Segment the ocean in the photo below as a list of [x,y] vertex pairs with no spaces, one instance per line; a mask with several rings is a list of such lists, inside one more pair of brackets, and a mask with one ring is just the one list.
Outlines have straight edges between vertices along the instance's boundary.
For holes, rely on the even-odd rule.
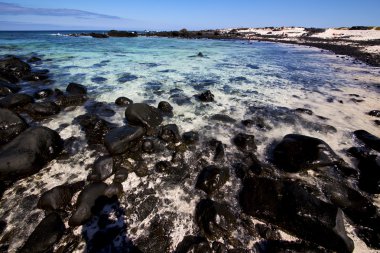
[[[75,37],[67,36],[71,31],[0,32],[0,56],[14,55],[25,60],[33,56],[39,57],[43,61],[31,64],[34,70],[49,69],[49,82],[21,82],[22,92],[33,95],[38,90],[46,88],[65,90],[68,84],[72,82],[86,86],[90,100],[106,103],[116,114],[100,116],[119,127],[125,124],[124,108],[117,107],[113,102],[119,97],[126,97],[136,102],[157,106],[160,101],[167,101],[173,106],[174,117],[164,117],[164,124],[177,124],[180,133],[197,130],[201,140],[216,139],[225,145],[225,161],[222,165],[230,169],[230,179],[222,188],[224,193],[213,198],[218,201],[226,201],[234,211],[239,212],[239,205],[236,197],[241,189],[241,182],[234,175],[232,165],[237,159],[235,146],[230,141],[239,132],[254,135],[257,147],[256,155],[261,162],[271,164],[271,148],[287,134],[296,133],[322,139],[351,166],[355,166],[355,160],[344,151],[348,148],[359,145],[352,132],[361,128],[379,137],[380,129],[368,112],[380,108],[380,70],[349,58],[314,48],[265,42],[232,40],[182,39],[150,37],[96,39],[89,37]],[[191,235],[199,231],[193,221],[195,207],[199,200],[208,196],[203,192],[193,188],[200,168],[196,167],[199,155],[193,156],[194,151],[189,150],[184,153],[184,160],[191,168],[189,176],[180,184],[167,184],[163,176],[154,172],[154,166],[158,161],[171,159],[172,154],[166,151],[158,154],[143,154],[149,174],[141,177],[131,172],[123,185],[125,195],[120,202],[122,213],[111,209],[103,211],[109,215],[116,215],[115,222],[126,226],[126,234],[113,241],[114,246],[140,239],[158,217],[170,217],[172,225],[168,232],[169,248],[172,252],[186,235]],[[57,131],[64,140],[75,140],[70,158],[52,160],[38,174],[18,181],[7,190],[0,202],[0,217],[8,223],[5,233],[11,231],[12,237],[9,241],[9,251],[13,252],[22,244],[45,214],[35,206],[41,193],[57,185],[85,180],[94,161],[104,153],[89,148],[83,130],[73,119],[87,112],[84,106],[66,108],[55,116],[36,122],[28,118],[31,123],[46,126]],[[83,236],[92,239],[97,229],[98,217],[79,230],[72,231],[74,238]],[[258,241],[252,240],[240,226],[235,232],[235,238],[239,238],[242,247],[251,248]],[[214,103],[201,103],[195,96],[209,89],[214,95]],[[139,215],[147,195],[154,204],[149,205],[146,218]],[[358,249],[366,246],[350,229],[349,233]],[[251,127],[244,127],[240,122],[249,119],[262,122]],[[84,241],[78,240],[77,252],[83,251]],[[203,164],[212,164],[212,158],[202,157]],[[127,198],[135,195],[139,201]],[[288,238],[284,231],[283,238]]]

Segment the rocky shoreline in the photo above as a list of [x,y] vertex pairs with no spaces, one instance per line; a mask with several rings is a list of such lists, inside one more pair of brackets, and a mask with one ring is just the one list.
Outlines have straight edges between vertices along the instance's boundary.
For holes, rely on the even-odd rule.
[[[379,231],[380,223],[379,209],[372,200],[380,192],[380,138],[361,129],[350,134],[360,144],[345,151],[356,161],[354,167],[347,164],[325,141],[309,136],[294,134],[286,135],[271,147],[267,146],[270,162],[260,161],[257,156],[257,137],[244,131],[249,128],[266,129],[265,116],[269,113],[277,115],[277,124],[302,121],[300,114],[314,115],[312,111],[304,108],[269,108],[251,107],[258,117],[236,120],[221,114],[214,115],[214,120],[228,124],[237,124],[241,128],[227,144],[194,131],[181,133],[175,124],[163,124],[164,119],[169,119],[176,113],[169,102],[162,101],[156,106],[134,102],[126,97],[120,97],[112,104],[97,102],[90,97],[85,86],[75,83],[68,84],[65,91],[49,88],[50,81],[49,70],[35,71],[33,64],[44,60],[39,58],[28,59],[29,63],[11,55],[0,60],[0,157],[0,196],[3,201],[11,194],[21,194],[28,191],[28,187],[11,188],[23,179],[30,183],[49,171],[48,164],[55,161],[66,161],[70,170],[70,158],[78,152],[79,141],[75,138],[62,139],[58,132],[40,125],[41,120],[50,119],[79,107],[83,109],[85,113],[73,119],[71,124],[78,126],[84,132],[85,149],[91,150],[94,161],[90,167],[85,180],[73,180],[51,188],[46,188],[41,195],[31,194],[27,203],[21,203],[29,212],[39,208],[43,215],[33,219],[37,224],[17,252],[72,252],[76,250],[92,252],[127,252],[212,252],[354,252],[354,243],[347,231],[347,223],[354,228],[353,233],[364,241],[369,248],[380,249]],[[194,234],[184,234],[177,245],[171,245],[171,232],[176,229],[175,222],[179,217],[179,209],[189,205],[192,215],[186,226],[193,227]],[[16,233],[6,221],[13,214],[8,211],[0,216],[0,252],[7,252]],[[205,89],[194,95],[196,102],[205,105],[216,102],[212,91]],[[179,207],[171,208],[170,192],[179,189],[187,193],[188,199],[182,199]],[[124,116],[120,127],[104,119],[105,115],[114,115],[116,110],[123,110]],[[144,234],[136,234],[132,241],[132,216],[142,225],[148,216]],[[337,132],[333,126],[302,120],[310,126],[326,132]],[[31,94],[24,93],[38,81],[48,86]],[[156,206],[169,202],[170,212],[160,213]],[[150,179],[147,183],[127,184],[134,177]],[[376,119],[380,117],[380,112],[375,108],[367,114]],[[230,203],[225,201],[227,195],[235,201]],[[161,187],[155,189],[149,186],[156,183]],[[283,233],[296,239],[289,241]],[[168,36],[162,33],[148,36]],[[82,232],[76,232],[82,225]],[[189,35],[180,37],[193,38]]]

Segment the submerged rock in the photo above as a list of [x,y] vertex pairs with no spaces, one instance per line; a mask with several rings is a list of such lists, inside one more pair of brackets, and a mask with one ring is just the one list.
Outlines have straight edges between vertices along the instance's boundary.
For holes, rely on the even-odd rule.
[[0,146],[7,143],[17,136],[18,135],[28,127],[27,123],[18,115],[7,109],[4,109],[0,108]]
[[79,195],[76,204],[76,209],[73,213],[69,220],[69,226],[74,227],[79,226],[84,224],[91,218],[92,214],[92,209],[96,204],[97,200],[100,200],[100,197],[105,196],[105,192],[107,188],[107,184],[100,182],[96,182],[98,183],[93,183],[86,186]]
[[362,141],[364,143],[370,148],[380,152],[380,138],[364,130],[358,130],[354,132],[355,137]]
[[220,168],[216,166],[212,165],[204,168],[203,169],[198,176],[195,188],[202,190],[208,194],[209,195],[219,189],[228,181],[229,177],[229,170],[226,168]]
[[342,161],[334,152],[325,142],[319,139],[311,137],[295,134],[291,134],[285,136],[281,142],[275,147],[273,154],[274,163],[280,168],[288,172],[297,172],[299,171],[313,169],[326,166],[330,166],[339,165]]
[[62,210],[66,208],[71,202],[71,200],[74,194],[82,188],[83,188],[85,183],[82,181],[76,183],[57,186],[43,193],[40,198],[37,204],[37,207],[41,209],[48,210]]
[[341,252],[352,252],[354,248],[353,241],[348,237],[344,228],[343,217],[343,212],[331,204],[323,201],[312,195],[309,189],[299,182],[286,179],[279,180],[266,177],[259,177],[255,176],[244,180],[239,199],[240,205],[245,213],[266,222],[269,222],[300,238],[320,245],[329,249]]
[[212,116],[211,115],[210,119],[216,121],[218,121],[226,123],[230,123],[232,124],[236,122],[236,120],[227,115],[221,114],[216,114]]
[[87,94],[87,88],[83,85],[75,83],[71,83],[67,86],[66,90],[69,94],[76,95],[83,95]]
[[238,149],[244,152],[252,152],[256,151],[257,147],[255,143],[255,137],[252,135],[245,134],[243,133],[238,133],[232,140],[232,142],[236,145]]
[[131,99],[124,97],[120,97],[115,100],[115,104],[122,107],[125,107],[131,104],[133,104],[133,101]]
[[125,112],[125,115],[127,120],[129,124],[143,126],[150,128],[153,128],[158,126],[162,123],[163,119],[159,110],[153,107],[146,104],[140,103],[135,103],[137,104],[132,104],[128,106]]
[[236,220],[235,216],[228,207],[227,203],[218,203],[213,201],[209,199],[203,199],[197,204],[195,214],[195,219],[196,223],[200,229],[201,233],[210,239],[216,239],[222,236],[227,236],[235,230]]
[[211,92],[210,90],[206,90],[206,91],[200,94],[196,95],[196,96],[200,101],[205,102],[213,102],[214,100],[214,96]]
[[22,253],[41,253],[48,252],[52,251],[55,244],[60,240],[63,235],[65,231],[65,226],[62,220],[58,214],[53,212],[45,217],[37,226],[27,240],[24,245],[19,252]]
[[112,130],[105,136],[105,145],[110,154],[115,155],[125,153],[131,146],[132,142],[137,140],[141,138],[144,134],[145,132],[144,128],[127,125],[127,126],[120,127]]
[[3,108],[7,108],[11,109],[24,106],[28,104],[33,103],[33,98],[30,96],[26,94],[20,94],[16,93],[18,94],[10,94],[0,100],[0,107]]
[[34,56],[33,56],[26,61],[29,63],[34,63],[42,61],[41,60],[41,58]]
[[45,164],[53,159],[62,151],[63,145],[63,141],[57,132],[45,127],[31,127],[23,132],[10,142],[0,149],[0,180],[13,180],[31,175],[39,171]]

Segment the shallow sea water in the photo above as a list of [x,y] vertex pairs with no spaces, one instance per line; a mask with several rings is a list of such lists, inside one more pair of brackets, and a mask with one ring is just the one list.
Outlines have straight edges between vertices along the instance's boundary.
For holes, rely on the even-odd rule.
[[[192,130],[199,131],[202,138],[215,138],[226,144],[226,156],[236,151],[230,139],[239,132],[254,134],[257,141],[259,159],[264,162],[268,161],[269,147],[288,133],[300,133],[325,140],[346,162],[351,163],[350,158],[345,155],[344,149],[358,144],[351,133],[361,128],[379,137],[380,129],[374,123],[374,118],[366,114],[371,110],[380,109],[380,69],[353,62],[353,58],[339,57],[331,53],[312,48],[263,42],[248,43],[240,41],[190,40],[144,37],[128,38],[95,39],[88,37],[70,37],[50,32],[19,33],[0,33],[0,55],[10,54],[26,58],[37,56],[43,59],[41,64],[33,65],[35,69],[49,69],[53,83],[47,86],[39,85],[31,86],[23,92],[31,93],[36,89],[44,87],[65,89],[69,82],[76,82],[87,86],[90,98],[112,104],[117,97],[125,96],[136,102],[145,102],[155,106],[164,99],[174,106],[174,117],[165,119],[165,123],[177,123],[181,133]],[[63,139],[75,136],[80,140],[75,155],[64,161],[53,161],[33,177],[21,180],[6,192],[0,202],[0,216],[4,217],[8,224],[6,232],[13,230],[14,237],[9,249],[13,253],[24,241],[44,215],[41,210],[30,209],[43,191],[58,185],[85,179],[93,162],[100,155],[87,149],[84,134],[78,125],[72,124],[72,119],[86,112],[81,106],[73,109],[64,111],[52,119],[44,120],[41,124],[58,131]],[[163,215],[167,212],[176,212],[171,238],[171,250],[175,248],[185,235],[193,234],[197,229],[193,221],[194,206],[205,194],[194,189],[197,173],[192,174],[185,184],[180,186],[166,187],[158,175],[139,178],[133,172],[123,184],[126,195],[152,188],[159,201],[155,210],[141,222],[136,218],[137,214],[124,215],[120,221],[127,223],[127,237],[133,241],[142,235],[155,215]],[[238,210],[237,197],[241,183],[233,176],[222,189],[225,193],[225,200]],[[244,119],[253,119],[263,117],[268,129],[244,128],[239,122]],[[281,116],[296,108],[306,108],[313,111],[313,115],[297,114],[295,122],[289,122]],[[193,95],[209,89],[215,96],[215,102],[205,104],[196,100]],[[117,115],[104,118],[118,125],[124,124],[124,109],[113,107]],[[237,120],[235,124],[212,121],[210,117],[215,114],[225,114]],[[170,156],[163,153],[161,157],[147,156],[150,171],[158,160],[170,160]],[[84,232],[91,238],[94,221],[81,230],[73,231],[77,234]],[[357,253],[363,251],[364,243],[350,234],[355,240]],[[128,203],[126,199],[120,203],[128,211]],[[19,194],[14,193],[21,187],[28,189]],[[246,245],[252,246],[254,242],[244,238]],[[337,131],[331,131],[326,125],[333,126]],[[198,52],[202,52],[205,57],[197,57]],[[237,231],[237,237],[246,237]],[[62,124],[69,125],[62,128]]]

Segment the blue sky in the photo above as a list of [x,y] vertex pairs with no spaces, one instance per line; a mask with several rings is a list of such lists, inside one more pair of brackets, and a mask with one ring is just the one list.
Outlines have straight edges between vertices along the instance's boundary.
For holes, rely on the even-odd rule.
[[380,26],[380,0],[264,0],[193,0],[189,1],[173,0],[140,0],[136,1],[120,0],[67,0],[63,1],[41,0],[0,0],[0,30],[21,30],[88,29],[167,30],[186,28],[191,29],[199,29],[237,27],[290,26],[321,27],[335,27],[359,25],[369,25]]

